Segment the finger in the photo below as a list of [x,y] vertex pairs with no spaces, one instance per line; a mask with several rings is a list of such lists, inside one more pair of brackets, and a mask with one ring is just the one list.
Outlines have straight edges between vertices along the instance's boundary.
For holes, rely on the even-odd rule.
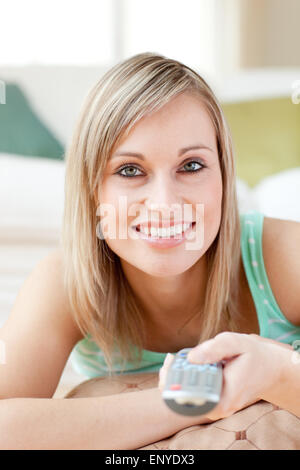
[[286,344],[270,338],[261,337],[261,336],[255,334],[251,334],[248,336],[255,337],[256,337],[256,339],[262,342],[269,344],[273,344],[278,346],[283,347],[287,349],[293,349],[293,348],[290,344]]
[[162,391],[165,385],[166,378],[167,372],[169,367],[173,361],[174,357],[172,354],[168,353],[166,357],[165,358],[163,365],[159,370],[159,383],[158,388]]
[[[209,418],[216,419],[224,418],[230,416],[237,411],[245,407],[248,402],[250,405],[248,387],[244,387],[243,384],[247,383],[247,378],[245,376],[247,368],[246,365],[246,357],[240,355],[237,360],[239,364],[238,369],[233,363],[228,365],[224,370],[221,394],[220,400],[216,407],[213,409],[212,414],[209,414]],[[245,373],[241,374],[241,368]]]
[[164,361],[163,366],[164,366],[168,367],[172,362],[174,358],[174,356],[170,353],[168,353]]
[[210,339],[205,341],[194,348],[189,352],[187,357],[190,362],[201,363],[213,363],[228,359],[241,354],[249,350],[249,335],[245,334],[229,332],[223,332]]

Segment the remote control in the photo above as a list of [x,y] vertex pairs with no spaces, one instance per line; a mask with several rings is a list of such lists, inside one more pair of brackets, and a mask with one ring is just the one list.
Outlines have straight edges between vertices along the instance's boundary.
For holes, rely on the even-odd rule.
[[222,361],[217,363],[209,364],[198,364],[192,363],[187,360],[187,354],[193,348],[185,348],[176,353],[172,363],[168,370],[165,386],[162,393],[162,397],[168,407],[179,414],[190,416],[206,414],[210,411],[218,404],[221,395],[223,378],[223,365]]

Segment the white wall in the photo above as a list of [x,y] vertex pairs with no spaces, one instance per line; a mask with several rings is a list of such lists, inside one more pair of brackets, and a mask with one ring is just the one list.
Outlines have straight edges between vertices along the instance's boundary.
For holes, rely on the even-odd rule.
[[242,67],[295,67],[300,66],[300,55],[299,51],[300,37],[299,19],[300,15],[300,0],[240,0],[241,7],[240,50],[240,62]]

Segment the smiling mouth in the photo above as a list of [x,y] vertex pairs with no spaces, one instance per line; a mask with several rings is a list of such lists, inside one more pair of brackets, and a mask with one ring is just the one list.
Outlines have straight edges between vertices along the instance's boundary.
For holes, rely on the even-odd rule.
[[136,231],[141,233],[145,236],[149,238],[164,239],[171,239],[179,236],[183,234],[191,228],[195,226],[196,222],[192,222],[191,224],[184,224],[186,225],[180,228],[178,226],[177,230],[173,228],[164,228],[158,229],[154,228],[148,229],[142,229],[142,231],[139,225],[134,227]]

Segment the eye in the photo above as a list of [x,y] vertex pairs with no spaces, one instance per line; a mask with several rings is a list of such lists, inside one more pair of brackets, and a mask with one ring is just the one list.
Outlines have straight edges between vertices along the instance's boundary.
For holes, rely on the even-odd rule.
[[[123,166],[115,173],[118,175],[122,177],[129,178],[133,178],[138,177],[143,175],[138,175],[133,172],[137,171],[141,171],[136,165],[130,164],[128,164]],[[192,160],[187,162],[186,162],[183,167],[183,168],[189,166],[187,165],[192,165],[192,168],[186,171],[180,171],[180,173],[189,173],[194,174],[200,171],[205,168],[207,166],[203,164],[196,160]],[[200,168],[194,168],[193,165],[195,164],[200,166]],[[126,173],[128,169],[132,169],[132,171],[126,174]],[[123,175],[122,172],[126,172]]]
[[196,168],[192,166],[192,169],[187,171],[187,173],[195,173],[201,171],[204,167],[205,169],[205,165],[201,163],[198,161],[193,160],[185,163],[183,167],[188,167],[186,166],[197,164],[195,165],[200,165],[200,168]]
[[115,173],[121,177],[130,178],[137,176],[141,176],[142,175],[128,174],[122,174],[121,172],[125,170],[125,173],[128,168],[132,168],[130,169],[141,171],[139,168],[134,165],[126,165],[122,167]]

